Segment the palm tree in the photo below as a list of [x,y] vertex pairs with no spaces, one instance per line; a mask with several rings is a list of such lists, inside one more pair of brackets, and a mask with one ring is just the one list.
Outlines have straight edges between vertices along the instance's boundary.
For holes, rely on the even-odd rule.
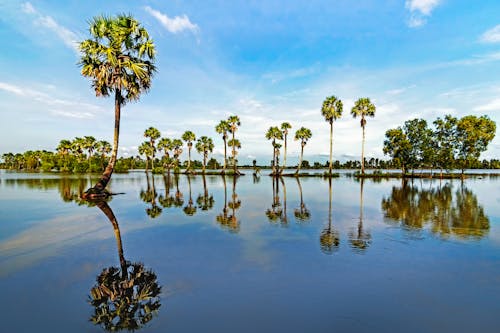
[[312,137],[312,133],[311,130],[304,127],[301,127],[300,129],[296,131],[294,140],[300,140],[301,142],[301,153],[299,162],[296,173],[294,174],[298,175],[299,174],[303,159],[303,154],[304,148],[308,140]]
[[87,150],[89,154],[87,159],[89,164],[88,166],[90,172],[91,164],[91,160],[93,151],[97,148],[96,147],[97,143],[95,138],[92,136],[84,136],[83,141],[83,148]]
[[56,149],[57,149],[58,153],[62,155],[64,160],[64,171],[67,171],[68,167],[68,163],[67,159],[68,155],[72,148],[72,145],[70,141],[68,140],[61,140],[59,144]]
[[283,134],[281,130],[277,127],[275,126],[269,128],[265,136],[267,140],[272,140],[273,152],[272,168],[272,172],[271,175],[275,175],[279,174],[278,169],[279,171],[279,165],[277,165],[277,157],[276,140],[283,140]]
[[341,100],[334,96],[330,96],[325,99],[323,103],[321,112],[326,121],[330,123],[330,151],[329,170],[329,174],[332,175],[333,151],[333,122],[341,117],[343,110],[343,104]]
[[173,161],[172,160],[171,166],[178,166],[179,164],[179,158],[183,151],[182,148],[183,144],[181,139],[173,139],[172,141]]
[[112,151],[112,147],[110,143],[104,140],[102,140],[97,142],[96,149],[99,152],[101,160],[101,169],[104,169],[104,162],[107,155]]
[[224,174],[227,166],[227,135],[231,128],[230,127],[229,123],[225,120],[221,120],[219,124],[215,127],[216,132],[220,134],[222,134],[222,138],[224,143],[224,160],[223,169],[221,173]]
[[161,134],[159,130],[153,127],[150,127],[144,131],[144,137],[149,138],[149,143],[152,149],[152,160],[151,158],[152,164],[152,169],[154,172],[154,162],[156,150],[155,141],[156,139],[160,138]]
[[[235,167],[237,164],[237,160],[236,155],[238,154],[237,149],[239,149],[241,148],[241,144],[239,140],[237,139],[230,139],[228,142],[228,146],[232,148],[232,154],[231,159],[233,164],[233,168],[237,168]],[[240,174],[239,171],[233,169],[233,171],[235,175],[239,175]]]
[[164,163],[163,167],[167,169],[167,173],[170,174],[170,152],[173,148],[172,141],[170,138],[161,138],[158,143],[158,148],[159,150],[163,150],[164,154],[163,161],[164,159]]
[[351,110],[351,114],[354,118],[361,117],[360,124],[362,128],[362,142],[361,165],[361,172],[364,176],[364,153],[365,133],[365,129],[366,121],[365,117],[374,117],[375,115],[376,108],[374,104],[372,104],[369,98],[359,98],[355,103]]
[[240,143],[235,138],[235,133],[240,125],[241,125],[239,117],[235,115],[229,117],[227,121],[229,125],[230,130],[229,130],[232,134],[232,139],[233,145],[231,146],[232,148],[233,166],[233,170],[234,174],[240,174],[237,168],[236,152],[236,148],[241,148],[241,144],[238,145],[240,146],[236,146],[236,142]]
[[288,130],[292,128],[291,124],[287,122],[283,122],[281,125],[281,129],[283,134],[284,140],[284,159],[282,168],[280,173],[282,173],[285,168],[286,168],[287,150],[287,142]]
[[186,131],[182,136],[182,140],[183,140],[187,143],[188,151],[188,163],[186,171],[186,173],[192,172],[190,171],[191,161],[191,150],[193,143],[196,139],[196,138],[195,134],[191,131]]
[[79,161],[80,163],[83,156],[84,149],[85,144],[85,140],[83,138],[79,137],[75,137],[73,141],[71,143],[71,148],[72,152],[77,156],[78,163]]
[[195,146],[195,147],[198,152],[199,153],[203,155],[203,167],[202,171],[204,175],[205,173],[206,165],[207,157],[208,159],[208,154],[213,152],[214,145],[212,139],[206,136],[201,136],[198,140]]
[[141,26],[139,22],[129,15],[119,15],[115,17],[98,16],[91,20],[89,30],[92,38],[80,42],[81,59],[79,63],[82,76],[89,77],[97,97],[107,97],[114,93],[115,101],[115,119],[112,155],[105,170],[97,183],[84,194],[84,198],[91,198],[107,196],[105,189],[110,180],[116,163],[118,152],[120,120],[121,107],[127,102],[139,100],[141,93],[149,91],[155,67],[154,63],[155,47],[146,29]]
[[144,142],[138,147],[138,151],[140,155],[144,155],[146,158],[146,174],[148,170],[149,159],[150,160],[154,153],[152,148],[149,142]]

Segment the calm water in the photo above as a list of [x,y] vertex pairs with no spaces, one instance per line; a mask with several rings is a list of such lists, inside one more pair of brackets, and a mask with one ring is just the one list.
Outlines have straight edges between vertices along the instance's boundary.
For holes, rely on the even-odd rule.
[[78,194],[93,182],[89,177],[66,177],[51,175],[9,173],[0,170],[0,307],[2,332],[98,332],[114,328],[135,328],[145,332],[498,332],[500,305],[500,178],[486,177],[459,181],[419,180],[405,184],[400,180],[359,182],[344,176],[331,181],[315,178],[273,180],[265,175],[256,180],[250,175],[237,178],[214,176],[147,177],[143,172],[112,176],[111,190],[119,194],[106,204],[90,206],[78,200]]

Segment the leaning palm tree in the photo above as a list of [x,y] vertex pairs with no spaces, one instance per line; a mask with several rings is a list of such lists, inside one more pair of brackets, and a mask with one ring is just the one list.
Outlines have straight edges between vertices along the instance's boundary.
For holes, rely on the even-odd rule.
[[227,120],[221,120],[217,126],[215,128],[216,132],[222,135],[222,137],[224,144],[224,158],[223,169],[220,173],[224,174],[227,166],[227,135],[231,128]]
[[203,164],[202,173],[205,174],[206,164],[208,156],[209,153],[213,152],[214,145],[212,139],[206,136],[201,136],[198,140],[195,146],[195,147],[198,152],[199,153],[203,155]]
[[83,41],[79,44],[81,55],[80,64],[82,76],[90,78],[97,97],[107,97],[114,93],[115,101],[115,118],[113,148],[112,154],[107,166],[98,182],[83,195],[86,198],[104,197],[110,194],[105,189],[111,178],[116,163],[118,151],[121,107],[130,101],[137,101],[142,93],[149,91],[155,68],[154,64],[155,50],[154,44],[145,28],[141,26],[139,22],[129,15],[119,15],[115,17],[98,16],[91,20],[89,30],[92,38]]
[[281,174],[286,167],[287,153],[287,142],[288,130],[292,128],[291,124],[287,122],[283,122],[281,125],[281,130],[283,134],[284,140],[284,159],[280,174]]
[[188,163],[186,171],[186,173],[190,173],[192,171],[190,170],[191,164],[191,150],[193,145],[193,141],[197,140],[195,134],[191,131],[185,131],[183,135],[182,136],[182,140],[183,140],[187,143],[188,151]]
[[308,140],[312,137],[312,133],[311,130],[304,127],[301,127],[300,129],[296,131],[294,140],[300,140],[301,142],[301,153],[300,158],[297,169],[295,175],[299,174],[303,159],[303,154],[304,148],[307,143]]
[[372,104],[369,98],[359,98],[355,103],[354,107],[352,107],[351,111],[352,118],[361,117],[360,124],[362,128],[362,141],[361,164],[361,172],[364,176],[364,153],[365,133],[365,129],[366,121],[365,117],[374,117],[375,115],[376,108],[374,104]]
[[341,117],[343,110],[343,105],[342,101],[335,96],[330,96],[325,99],[323,103],[321,111],[323,116],[328,123],[329,121],[330,127],[330,151],[329,170],[329,174],[332,175],[333,151],[333,122]]
[[159,138],[161,134],[159,130],[153,127],[150,127],[144,131],[144,137],[149,139],[149,143],[151,147],[153,152],[151,162],[152,160],[152,170],[154,170],[154,162],[156,150],[155,140]]
[[[232,134],[232,140],[234,144],[237,140],[235,138],[235,133],[241,124],[239,117],[235,115],[229,117],[227,121],[229,125],[231,134]],[[237,171],[236,153],[236,149],[241,147],[241,143],[238,147],[237,146],[233,144],[232,147],[233,168],[234,175],[235,174],[240,174],[238,170]]]
[[277,158],[276,140],[283,140],[283,134],[281,130],[278,127],[274,126],[275,127],[270,127],[266,133],[265,137],[269,140],[272,140],[273,152],[272,167],[272,171],[271,175],[278,175],[279,173],[279,165],[278,167],[277,162],[278,156]]

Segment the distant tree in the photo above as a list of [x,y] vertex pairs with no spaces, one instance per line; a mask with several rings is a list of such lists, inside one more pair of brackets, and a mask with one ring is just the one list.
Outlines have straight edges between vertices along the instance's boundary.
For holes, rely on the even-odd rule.
[[426,161],[426,153],[428,156],[429,153],[427,148],[431,145],[430,138],[431,140],[432,132],[427,126],[427,122],[423,119],[417,119],[407,120],[404,124],[403,130],[410,145],[410,153],[406,162],[408,166],[414,170],[414,169],[424,165]]
[[456,128],[457,118],[450,115],[446,115],[444,119],[438,118],[433,122],[435,129],[433,135],[434,139],[436,143],[436,151],[435,160],[436,166],[441,169],[441,178],[443,168],[449,168],[453,164],[454,160],[454,153],[456,133]]
[[351,110],[351,114],[354,118],[361,117],[360,124],[362,128],[362,142],[361,165],[361,173],[364,174],[364,151],[365,135],[366,117],[374,117],[375,115],[376,108],[374,104],[372,104],[369,98],[359,98],[355,103],[354,107]]
[[265,135],[266,139],[271,140],[272,140],[273,151],[272,168],[272,175],[278,175],[279,173],[279,165],[277,165],[278,161],[277,152],[277,145],[276,140],[283,140],[283,133],[278,127],[274,126],[269,128]]
[[224,174],[227,166],[227,136],[231,129],[230,125],[227,120],[221,120],[217,126],[215,128],[216,132],[222,135],[222,137],[224,144],[224,157],[223,168],[221,172],[223,174]]
[[[235,115],[229,117],[227,121],[229,125],[230,129],[230,133],[232,134],[232,139],[233,145],[231,145],[232,149],[233,165],[233,170],[234,174],[239,174],[239,172],[237,169],[236,150],[237,148],[241,148],[241,144],[235,138],[235,134],[238,128],[241,124],[239,117]],[[238,143],[238,145],[235,144]]]
[[291,124],[287,122],[283,122],[281,125],[281,130],[283,134],[284,142],[284,159],[282,168],[280,173],[282,173],[285,168],[286,168],[287,152],[287,140],[289,129],[293,128],[292,127]]
[[159,130],[153,127],[150,127],[144,131],[144,137],[149,139],[149,143],[151,147],[152,155],[151,162],[152,160],[152,170],[154,170],[154,161],[157,149],[155,142],[159,137],[160,139],[161,134]]
[[145,141],[138,147],[138,151],[140,155],[144,155],[146,158],[146,174],[148,170],[149,160],[154,156],[154,152],[149,142]]
[[410,158],[411,152],[411,145],[406,135],[402,129],[399,127],[395,129],[390,129],[386,131],[383,151],[385,155],[389,155],[400,164],[402,169],[402,173],[406,174],[407,162]]
[[204,175],[206,167],[206,166],[208,155],[208,154],[213,152],[214,145],[212,139],[206,136],[201,136],[198,140],[195,147],[198,152],[198,153],[202,154],[203,158],[203,166],[202,171]]
[[323,103],[321,112],[326,121],[330,124],[330,149],[329,168],[329,172],[331,175],[333,164],[332,166],[333,156],[333,122],[338,119],[342,116],[343,109],[343,105],[342,101],[335,96],[330,96],[325,99]]
[[188,151],[188,162],[186,172],[187,173],[191,172],[190,167],[191,169],[191,151],[193,143],[196,139],[196,138],[195,134],[191,131],[185,131],[183,135],[182,136],[182,140],[186,142],[187,143]]
[[295,136],[295,140],[300,140],[301,146],[301,153],[296,173],[294,174],[298,175],[302,166],[303,156],[304,147],[306,146],[308,140],[312,137],[312,133],[311,130],[304,127],[301,127],[300,129],[296,131]]

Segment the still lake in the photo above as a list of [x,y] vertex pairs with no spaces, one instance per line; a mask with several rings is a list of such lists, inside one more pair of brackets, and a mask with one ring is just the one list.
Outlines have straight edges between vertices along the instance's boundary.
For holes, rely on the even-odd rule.
[[88,205],[78,200],[78,194],[90,186],[96,177],[17,173],[0,170],[0,307],[2,332],[101,332],[115,328],[135,328],[141,332],[497,332],[500,324],[500,178],[484,176],[464,180],[418,180],[403,182],[399,179],[360,182],[343,174],[335,179],[310,178],[274,180],[267,176],[253,177],[250,172],[239,178],[215,176],[148,176],[143,172],[113,175],[109,190],[117,194],[106,204]]

